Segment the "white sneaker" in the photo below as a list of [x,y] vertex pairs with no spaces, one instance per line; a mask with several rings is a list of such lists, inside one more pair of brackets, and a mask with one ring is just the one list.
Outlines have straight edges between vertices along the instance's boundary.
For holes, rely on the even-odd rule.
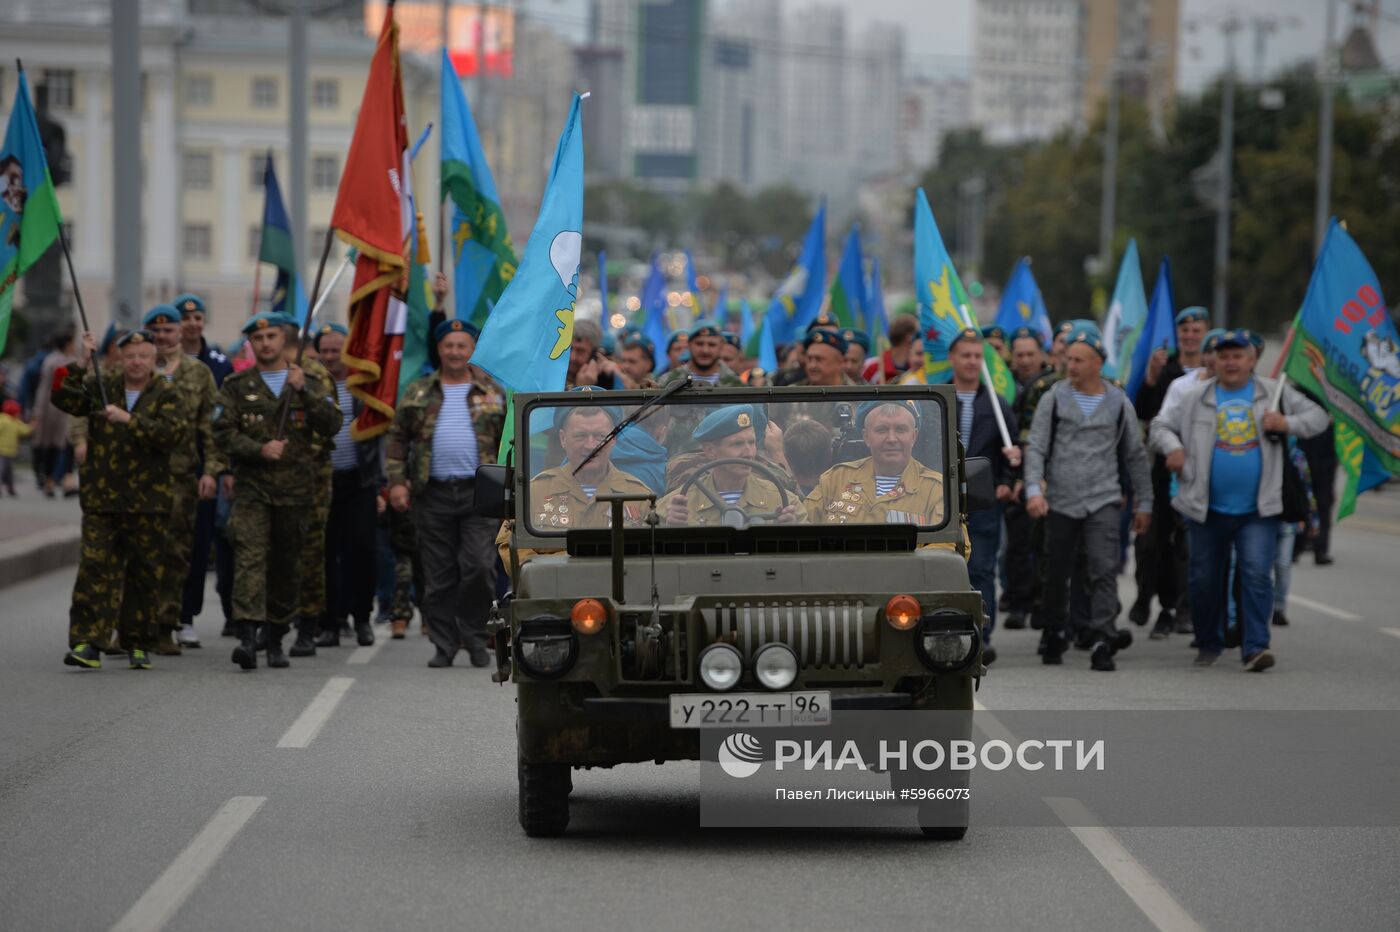
[[202,646],[197,634],[191,625],[187,625],[179,630],[177,634],[177,639],[179,644],[184,647],[199,648]]

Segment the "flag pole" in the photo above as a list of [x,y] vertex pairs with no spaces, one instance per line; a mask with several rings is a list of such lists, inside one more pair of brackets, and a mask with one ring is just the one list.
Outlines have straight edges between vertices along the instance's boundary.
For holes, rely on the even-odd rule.
[[[57,228],[58,237],[65,260],[84,332],[91,332],[69,248],[60,218]],[[92,362],[102,402],[104,407],[109,403],[101,373],[98,355],[95,351],[92,356]],[[21,59],[16,58],[17,73],[23,78],[24,68]],[[46,173],[48,171],[47,160],[47,152],[44,156]]]
[[[317,306],[320,295],[322,278],[334,237],[334,227],[328,227],[313,287],[312,298],[306,318],[301,327],[295,364],[300,367],[311,328],[313,314],[311,308]],[[280,440],[284,438],[286,422],[290,411],[290,394],[284,391],[277,429],[274,439]]]
[[1282,395],[1287,379],[1282,371],[1297,332],[1296,317],[1285,337],[1283,345],[1272,369],[1271,376],[1276,382],[1271,400],[1270,410],[1275,411],[1280,410]]
[[[983,379],[988,390],[992,396],[991,406],[1004,447],[1012,447],[1008,428],[1001,408],[1000,397],[997,393],[985,356],[984,352],[981,365]],[[976,329],[966,304],[959,304],[959,310],[966,327]]]

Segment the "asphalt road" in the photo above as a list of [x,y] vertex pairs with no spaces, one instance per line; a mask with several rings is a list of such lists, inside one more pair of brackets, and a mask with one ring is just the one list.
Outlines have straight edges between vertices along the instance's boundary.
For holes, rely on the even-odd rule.
[[[742,928],[1178,929],[1393,928],[1400,924],[1400,829],[1120,829],[1094,834],[1062,828],[976,828],[960,843],[927,842],[914,833],[699,829],[695,764],[639,765],[577,774],[571,831],[561,840],[527,840],[517,827],[512,693],[473,668],[426,669],[430,648],[417,632],[364,653],[348,646],[278,671],[238,672],[211,621],[197,625],[207,646],[138,674],[114,658],[97,674],[61,665],[72,569],[0,591],[0,929],[344,929],[426,928],[713,929]],[[1138,643],[1120,656],[1117,674],[1092,674],[1082,652],[1058,669],[1037,665],[1034,631],[1001,633],[1000,655],[978,698],[990,709],[1163,708],[1400,709],[1400,587],[1396,581],[1400,491],[1368,500],[1367,519],[1337,533],[1333,567],[1296,566],[1291,626],[1275,632],[1278,667],[1264,675],[1243,675],[1234,663],[1192,670],[1185,637]]]

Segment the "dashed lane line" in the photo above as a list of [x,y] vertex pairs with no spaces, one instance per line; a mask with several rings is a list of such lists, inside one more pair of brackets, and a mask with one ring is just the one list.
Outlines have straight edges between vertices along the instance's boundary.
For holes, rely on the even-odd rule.
[[1318,602],[1290,592],[1289,601],[1297,603],[1313,611],[1344,621],[1357,621],[1362,620],[1362,616],[1351,612]]
[[355,681],[353,677],[331,677],[302,713],[293,723],[278,742],[277,748],[303,749],[309,746],[344,697],[346,693]]
[[[1202,932],[1202,928],[1151,873],[1127,851],[1110,830],[1096,825],[1098,821],[1080,801],[1071,798],[1045,797],[1045,801],[1066,826],[1157,929],[1163,932]],[[991,738],[1017,744],[1017,739],[994,714],[974,698],[974,720],[978,729]]]
[[1400,628],[1388,627],[1382,627],[1377,630],[1383,633],[1396,638],[1400,640]]
[[1098,821],[1079,800],[1065,797],[1044,797],[1045,802],[1156,928],[1162,932],[1199,932],[1203,929],[1160,882],[1125,848],[1111,830],[1094,824]]
[[112,932],[157,932],[164,927],[180,908],[240,832],[268,799],[262,796],[238,796],[227,800],[186,847],[146,891],[112,927]]

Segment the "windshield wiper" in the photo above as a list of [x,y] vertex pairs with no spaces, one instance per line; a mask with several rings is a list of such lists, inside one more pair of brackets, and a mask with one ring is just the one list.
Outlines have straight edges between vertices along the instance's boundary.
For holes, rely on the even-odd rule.
[[688,374],[684,379],[675,382],[658,395],[649,399],[631,414],[616,424],[600,443],[593,448],[585,458],[572,470],[571,475],[575,475],[592,461],[609,443],[613,441],[622,430],[638,421],[642,415],[664,400],[691,386],[692,380]]

